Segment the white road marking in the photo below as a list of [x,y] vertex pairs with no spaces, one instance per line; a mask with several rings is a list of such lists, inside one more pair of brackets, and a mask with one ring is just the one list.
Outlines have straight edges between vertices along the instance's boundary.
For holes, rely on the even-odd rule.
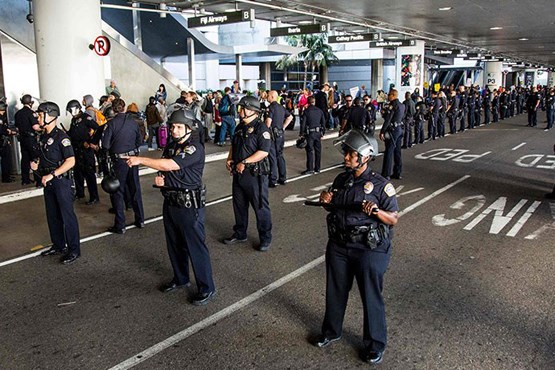
[[[111,368],[110,370],[122,370],[129,369],[158,354],[168,348],[218,322],[256,301],[276,289],[318,266],[325,261],[325,255],[323,255],[274,282],[244,298],[197,323],[150,347],[120,363]],[[399,213],[404,215],[430,200],[460,183],[471,176],[467,175],[436,191],[428,196],[408,207],[403,211]]]
[[529,240],[533,240],[535,239],[544,232],[550,229],[555,230],[555,202],[549,202],[549,205],[551,214],[553,221],[551,224],[547,224],[547,223],[540,227],[539,229],[532,233],[526,236],[525,239]]
[[541,203],[541,201],[536,201],[532,203],[532,204],[520,218],[517,222],[510,230],[506,235],[512,237],[516,236],[516,235]]
[[525,145],[526,145],[526,142],[524,142],[520,144],[511,149],[513,151],[514,151],[520,148]]

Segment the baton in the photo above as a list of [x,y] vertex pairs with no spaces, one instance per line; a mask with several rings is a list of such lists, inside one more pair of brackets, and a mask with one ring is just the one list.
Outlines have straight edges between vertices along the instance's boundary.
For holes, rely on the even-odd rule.
[[[336,204],[314,201],[305,200],[304,205],[322,207],[333,210],[345,210],[358,211],[362,211],[363,207],[363,203],[343,204]],[[374,213],[378,212],[378,208],[376,207],[375,206],[372,210],[373,214]]]

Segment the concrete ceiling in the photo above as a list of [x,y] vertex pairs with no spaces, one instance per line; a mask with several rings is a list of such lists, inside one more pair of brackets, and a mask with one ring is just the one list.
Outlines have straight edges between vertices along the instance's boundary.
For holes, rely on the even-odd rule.
[[[385,38],[394,34],[403,38],[417,38],[424,39],[428,45],[436,47],[466,48],[484,52],[488,51],[494,54],[545,66],[555,67],[555,0],[355,0],[320,0],[302,1],[280,0],[241,0],[233,1],[211,0],[194,0],[177,2],[158,0],[142,0],[141,3],[150,4],[166,3],[170,8],[179,10],[202,9],[216,14],[235,7],[242,9],[256,9],[256,18],[274,21],[279,18],[284,23],[298,24],[303,21],[313,21],[331,24],[331,29],[349,33],[365,31],[382,33]],[[451,9],[443,11],[438,8],[451,7]],[[502,29],[490,29],[493,27],[502,27]]]

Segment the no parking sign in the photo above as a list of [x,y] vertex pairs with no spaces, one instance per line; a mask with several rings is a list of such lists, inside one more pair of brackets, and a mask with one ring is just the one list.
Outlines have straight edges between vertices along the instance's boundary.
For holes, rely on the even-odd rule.
[[99,36],[95,39],[94,44],[89,45],[90,49],[95,51],[96,54],[100,56],[106,56],[110,52],[111,46],[110,40],[107,37],[103,36]]

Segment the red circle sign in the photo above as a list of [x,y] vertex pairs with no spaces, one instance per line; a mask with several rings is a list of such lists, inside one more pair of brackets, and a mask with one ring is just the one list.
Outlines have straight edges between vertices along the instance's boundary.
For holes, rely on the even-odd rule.
[[108,38],[104,36],[99,36],[95,39],[94,44],[94,50],[97,55],[101,56],[105,56],[110,52],[111,44]]

